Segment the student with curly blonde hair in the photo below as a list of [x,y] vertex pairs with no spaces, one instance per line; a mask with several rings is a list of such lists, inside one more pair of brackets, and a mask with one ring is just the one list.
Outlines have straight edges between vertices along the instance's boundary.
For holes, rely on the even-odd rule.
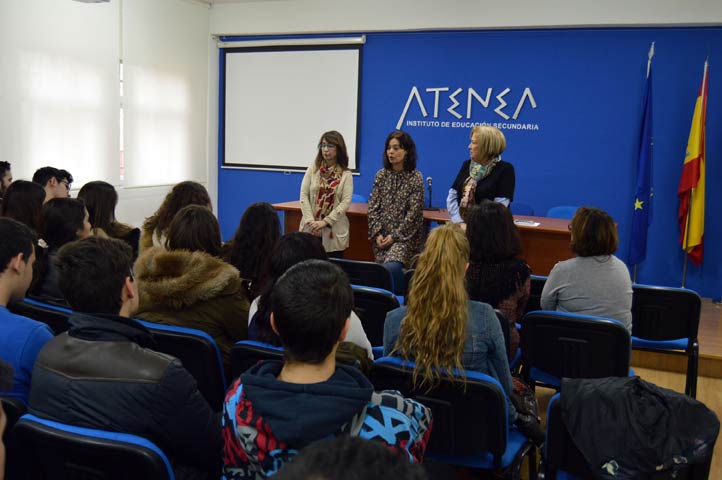
[[[465,272],[468,265],[470,247],[466,236],[459,226],[449,223],[432,231],[419,258],[408,296],[408,305],[388,313],[384,330],[384,355],[393,355],[415,360],[416,366],[412,378],[417,386],[433,388],[445,374],[454,379],[451,373],[452,369],[477,371],[491,376],[499,381],[506,395],[509,421],[516,422],[521,431],[540,443],[544,435],[536,424],[527,416],[518,414],[511,401],[512,383],[503,335],[500,324],[493,310],[488,304],[469,300],[465,284]],[[465,381],[462,376],[459,381]]]

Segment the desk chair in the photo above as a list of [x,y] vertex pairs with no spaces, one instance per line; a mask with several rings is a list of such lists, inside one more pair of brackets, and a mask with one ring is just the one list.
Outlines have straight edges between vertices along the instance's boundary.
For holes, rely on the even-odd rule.
[[701,299],[697,293],[688,289],[652,286],[636,284],[633,286],[632,325],[632,348],[670,354],[687,355],[687,365],[685,393],[696,399],[699,354],[698,331],[701,307]]
[[174,480],[174,474],[167,457],[155,444],[144,438],[134,435],[73,426],[25,414],[16,424],[12,433],[13,448],[11,462],[16,468],[20,464],[22,468],[15,469],[15,479],[81,479],[85,480],[100,479],[118,480],[132,478]]
[[329,260],[339,266],[347,275],[351,284],[359,285],[378,288],[394,292],[394,285],[391,273],[381,263],[354,260],[329,258]]
[[383,346],[383,333],[386,316],[389,311],[399,308],[400,304],[397,297],[387,290],[376,288],[356,285],[352,285],[354,300],[354,310],[361,321],[364,330],[372,346]]
[[[415,364],[395,357],[383,357],[375,361],[370,378],[376,390],[399,390],[405,397],[414,399],[431,409],[433,416],[433,429],[425,456],[447,464],[475,469],[499,472],[509,470],[513,478],[519,479],[523,456],[529,456],[529,478],[536,478],[536,450],[531,441],[515,428],[508,425],[507,403],[502,387],[494,378],[478,372],[466,371],[466,381],[465,386],[458,381],[443,377],[439,385],[431,389],[413,387],[412,374]],[[462,378],[455,372],[456,380]]]
[[631,341],[629,333],[622,323],[612,319],[553,311],[540,310],[527,313],[522,319],[522,327],[520,332],[522,351],[522,376],[532,388],[539,383],[558,389],[561,377],[576,378],[593,378],[629,375]]
[[580,207],[574,206],[556,206],[548,209],[546,216],[550,218],[568,219],[572,219],[576,211]]
[[27,317],[47,324],[51,329],[55,335],[65,332],[68,328],[68,319],[72,312],[69,308],[42,302],[27,297],[22,300],[12,303],[7,308],[13,313]]
[[189,373],[193,376],[197,383],[198,389],[212,408],[219,412],[223,404],[226,387],[226,379],[219,350],[215,341],[206,333],[200,330],[190,328],[159,324],[146,321],[136,320],[150,330],[156,343],[155,350],[178,358]]
[[249,340],[243,340],[236,343],[233,347],[231,353],[231,371],[232,379],[238,378],[241,374],[261,361],[268,360],[278,360],[283,361],[284,357],[283,348],[261,342]]
[[6,443],[8,441],[9,435],[18,419],[27,412],[27,406],[22,400],[16,397],[4,396],[0,398],[0,400],[2,407],[7,419],[6,428],[1,439]]

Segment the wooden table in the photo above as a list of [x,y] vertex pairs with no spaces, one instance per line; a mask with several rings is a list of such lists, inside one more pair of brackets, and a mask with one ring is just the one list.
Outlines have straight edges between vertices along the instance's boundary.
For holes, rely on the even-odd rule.
[[[569,247],[570,239],[570,233],[568,229],[569,220],[543,217],[525,216],[514,216],[516,221],[530,221],[539,223],[539,226],[517,225],[520,231],[523,250],[522,256],[530,265],[534,274],[541,275],[548,275],[551,269],[558,261],[570,258],[574,256]],[[347,215],[349,219],[351,232],[349,247],[345,252],[345,257],[351,259],[373,261],[374,259],[368,234],[367,203],[351,203]],[[284,233],[298,231],[302,215],[299,201],[291,201],[272,205],[275,209],[284,212]],[[437,211],[424,211],[424,220],[428,223],[434,222],[444,223],[450,220],[448,212],[444,209]]]

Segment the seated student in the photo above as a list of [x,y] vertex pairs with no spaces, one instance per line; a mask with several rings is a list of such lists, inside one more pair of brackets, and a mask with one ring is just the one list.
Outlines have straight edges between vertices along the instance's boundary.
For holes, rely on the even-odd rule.
[[213,338],[219,347],[225,370],[230,371],[230,353],[235,342],[247,339],[247,320],[249,305],[237,270],[220,259],[221,237],[219,225],[213,213],[205,206],[189,205],[180,210],[171,223],[168,232],[167,249],[155,247],[145,250],[138,259],[135,266],[140,294],[140,304],[137,317],[148,321],[203,330]]
[[184,207],[190,205],[199,205],[211,208],[211,201],[207,191],[201,184],[191,181],[185,181],[176,184],[166,196],[163,202],[156,212],[145,220],[142,227],[142,232],[139,243],[141,253],[144,249],[156,246],[164,247],[171,223],[177,213]]
[[33,230],[37,234],[40,230],[39,226],[42,208],[44,203],[46,193],[42,187],[35,183],[22,180],[17,180],[11,184],[5,192],[0,213],[4,217],[12,218],[24,224]]
[[[305,260],[314,259],[327,260],[327,254],[320,239],[312,234],[300,232],[294,232],[282,236],[272,253],[264,276],[262,280],[260,294],[252,303],[249,312],[248,338],[277,346],[281,345],[281,340],[278,335],[271,327],[270,319],[271,309],[270,299],[274,284],[289,268]],[[355,313],[351,312],[349,327],[345,340],[365,350],[369,359],[373,360],[372,346],[366,335],[360,320]]]
[[30,292],[30,297],[46,302],[60,304],[66,304],[58,285],[58,273],[54,263],[54,259],[59,249],[64,245],[72,241],[84,239],[91,235],[91,225],[89,221],[89,214],[82,200],[67,198],[55,198],[45,204],[41,210],[40,225],[40,236],[48,246],[43,255],[41,268],[36,269],[39,275]]
[[34,249],[35,235],[27,226],[8,218],[0,218],[0,275],[0,358],[11,365],[14,371],[13,387],[7,395],[17,397],[27,402],[31,376],[36,357],[41,349],[54,335],[46,324],[19,315],[11,314],[7,308],[8,303],[22,299],[31,283],[35,258]]
[[571,237],[571,250],[578,255],[571,259],[559,262],[552,269],[544,286],[541,297],[541,307],[546,310],[554,310],[610,318],[620,321],[632,333],[632,306],[633,292],[629,272],[626,265],[614,255],[618,244],[617,228],[611,216],[605,211],[590,207],[579,207],[570,223]]
[[259,279],[266,267],[269,259],[280,237],[280,224],[277,211],[268,202],[260,202],[250,205],[244,212],[232,241],[224,245],[222,256],[224,260],[238,269],[249,301],[259,295]]
[[413,375],[414,383],[421,387],[437,385],[441,377],[454,369],[478,371],[494,378],[499,382],[506,395],[509,424],[515,423],[520,430],[539,444],[543,443],[544,434],[535,419],[518,412],[511,400],[513,387],[502,330],[494,311],[488,304],[470,300],[465,287],[465,272],[468,264],[470,247],[462,228],[451,222],[433,230],[419,259],[408,296],[408,305],[391,311],[387,315],[384,327],[384,355],[393,355],[415,360],[416,366]]
[[337,435],[351,435],[382,442],[395,450],[402,450],[410,460],[421,461],[429,438],[431,423],[431,410],[416,402],[402,397],[396,392],[374,392],[372,384],[355,368],[336,364],[335,354],[349,327],[349,318],[353,304],[353,293],[347,278],[340,268],[324,260],[307,260],[289,269],[276,283],[271,298],[271,326],[280,336],[285,352],[285,361],[268,361],[259,363],[241,375],[227,391],[222,423],[224,443],[223,478],[263,478],[274,473],[308,444]]
[[110,237],[119,239],[124,241],[132,247],[134,259],[138,254],[140,229],[129,226],[116,220],[115,211],[118,201],[118,194],[112,184],[102,181],[94,181],[85,183],[78,193],[78,198],[83,200],[88,211],[93,234],[101,236],[103,232]]
[[4,161],[0,161],[0,204],[2,204],[5,194],[5,193],[13,181],[12,173],[11,168],[11,163]]
[[198,390],[194,379],[174,357],[153,351],[154,343],[150,331],[131,318],[138,306],[138,292],[132,269],[131,247],[119,240],[94,237],[65,245],[57,255],[61,290],[74,312],[69,320],[70,329],[49,342],[37,358],[33,375],[29,406],[30,413],[48,419],[78,426],[135,434],[153,441],[170,457],[176,471],[197,478],[205,478],[205,474],[193,475],[217,468],[220,445],[219,419]]
[[65,170],[47,166],[36,170],[31,181],[40,185],[44,188],[46,193],[45,202],[55,198],[65,198],[70,197],[70,190],[73,179],[72,175]]

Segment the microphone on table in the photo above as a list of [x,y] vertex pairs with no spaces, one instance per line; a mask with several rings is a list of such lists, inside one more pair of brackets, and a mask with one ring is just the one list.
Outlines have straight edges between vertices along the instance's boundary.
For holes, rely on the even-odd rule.
[[433,207],[432,204],[432,177],[428,176],[426,179],[427,186],[429,197],[428,202],[428,206],[423,210],[439,210],[439,208]]

